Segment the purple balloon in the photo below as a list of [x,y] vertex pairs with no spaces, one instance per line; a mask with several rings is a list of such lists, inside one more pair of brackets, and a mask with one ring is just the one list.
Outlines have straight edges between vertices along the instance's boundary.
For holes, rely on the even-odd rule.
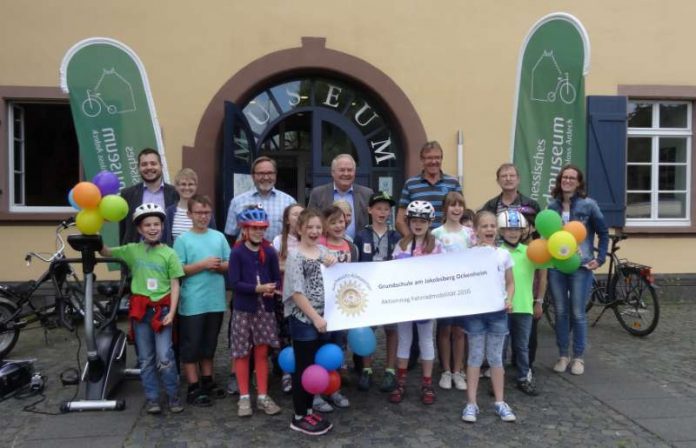
[[114,194],[118,194],[120,187],[120,182],[117,176],[113,173],[107,170],[103,170],[95,175],[92,181],[99,189],[102,195],[102,197],[107,195]]

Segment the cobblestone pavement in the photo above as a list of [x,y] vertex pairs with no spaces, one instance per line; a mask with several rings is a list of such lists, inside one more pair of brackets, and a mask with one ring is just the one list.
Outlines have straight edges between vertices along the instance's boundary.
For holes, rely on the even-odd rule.
[[[655,333],[641,340],[623,331],[612,314],[605,315],[596,327],[590,329],[590,343],[586,359],[588,372],[583,378],[557,374],[550,370],[556,355],[552,332],[545,322],[540,326],[540,347],[535,370],[541,396],[528,398],[507,382],[506,399],[518,416],[517,424],[503,423],[494,415],[487,380],[482,380],[479,392],[480,418],[475,425],[463,423],[459,416],[465,401],[465,392],[437,390],[437,402],[428,408],[419,402],[418,369],[411,371],[406,399],[399,405],[392,405],[376,388],[367,393],[357,391],[353,383],[343,389],[351,401],[351,409],[337,410],[328,416],[336,427],[326,437],[310,438],[288,430],[292,410],[290,397],[280,393],[277,377],[271,381],[271,395],[283,408],[282,414],[271,417],[257,413],[251,418],[241,419],[236,416],[236,397],[221,399],[209,408],[188,408],[180,415],[148,416],[142,409],[142,395],[137,381],[128,382],[119,392],[127,398],[128,408],[122,412],[76,414],[53,416],[23,412],[22,408],[34,401],[10,399],[0,403],[0,446],[140,446],[195,447],[250,446],[324,446],[335,447],[372,446],[399,447],[422,446],[433,447],[467,445],[487,447],[586,446],[626,447],[689,446],[677,442],[671,445],[654,431],[605,399],[604,394],[592,393],[582,384],[593,379],[610,389],[625,390],[626,398],[642,394],[640,383],[621,389],[626,375],[641,378],[647,386],[656,386],[667,395],[665,406],[677,406],[683,399],[693,402],[696,397],[696,374],[694,370],[696,303],[663,303],[660,323]],[[35,357],[37,369],[48,376],[46,400],[34,406],[38,411],[57,412],[59,404],[73,395],[74,387],[62,387],[57,376],[67,367],[74,366],[77,343],[73,335],[61,330],[50,331],[45,345],[42,329],[23,333],[12,358]],[[226,383],[228,363],[225,338],[221,337],[216,373],[219,383]],[[378,363],[375,375],[378,381],[382,370]]]

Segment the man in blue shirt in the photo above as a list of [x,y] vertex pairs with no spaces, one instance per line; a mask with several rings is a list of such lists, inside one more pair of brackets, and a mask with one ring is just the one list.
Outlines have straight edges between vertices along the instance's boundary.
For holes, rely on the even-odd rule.
[[272,241],[274,237],[282,232],[282,216],[286,207],[296,203],[295,198],[275,188],[277,172],[276,162],[268,157],[262,156],[255,159],[251,166],[254,188],[249,191],[237,195],[232,199],[228,212],[225,233],[234,240],[240,234],[240,227],[237,222],[237,215],[249,205],[261,204],[269,219],[269,226],[265,236],[268,241]]
[[411,201],[418,200],[430,202],[435,209],[435,218],[431,223],[431,228],[439,227],[442,223],[442,210],[444,197],[451,191],[462,192],[461,186],[456,177],[445,174],[441,169],[443,157],[443,150],[437,141],[429,141],[421,148],[420,155],[422,166],[421,173],[406,180],[402,190],[396,222],[397,229],[403,236],[409,233],[405,218],[406,208]]

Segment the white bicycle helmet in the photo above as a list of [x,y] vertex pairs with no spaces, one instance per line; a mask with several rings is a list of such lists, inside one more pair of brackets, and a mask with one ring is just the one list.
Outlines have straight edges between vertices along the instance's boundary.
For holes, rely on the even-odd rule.
[[519,210],[515,209],[508,209],[498,214],[497,219],[497,224],[498,228],[523,229],[527,228],[527,221],[524,216]]
[[426,201],[415,200],[409,203],[406,210],[406,218],[419,218],[431,221],[434,219],[435,214],[435,210],[433,206],[430,202]]
[[158,216],[164,222],[166,216],[165,212],[161,206],[157,204],[153,203],[146,203],[137,207],[134,212],[132,220],[133,224],[137,226],[145,218],[151,216]]

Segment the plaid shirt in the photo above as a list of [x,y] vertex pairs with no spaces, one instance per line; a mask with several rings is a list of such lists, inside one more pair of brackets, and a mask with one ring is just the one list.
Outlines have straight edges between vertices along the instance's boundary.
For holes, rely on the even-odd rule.
[[266,232],[265,239],[271,241],[282,232],[282,216],[285,208],[296,203],[295,199],[289,195],[281,191],[274,188],[268,195],[263,196],[255,188],[234,197],[230,204],[225,229],[225,234],[235,237],[239,235],[240,229],[237,223],[237,215],[248,205],[261,204],[268,215],[269,219],[269,227]]

